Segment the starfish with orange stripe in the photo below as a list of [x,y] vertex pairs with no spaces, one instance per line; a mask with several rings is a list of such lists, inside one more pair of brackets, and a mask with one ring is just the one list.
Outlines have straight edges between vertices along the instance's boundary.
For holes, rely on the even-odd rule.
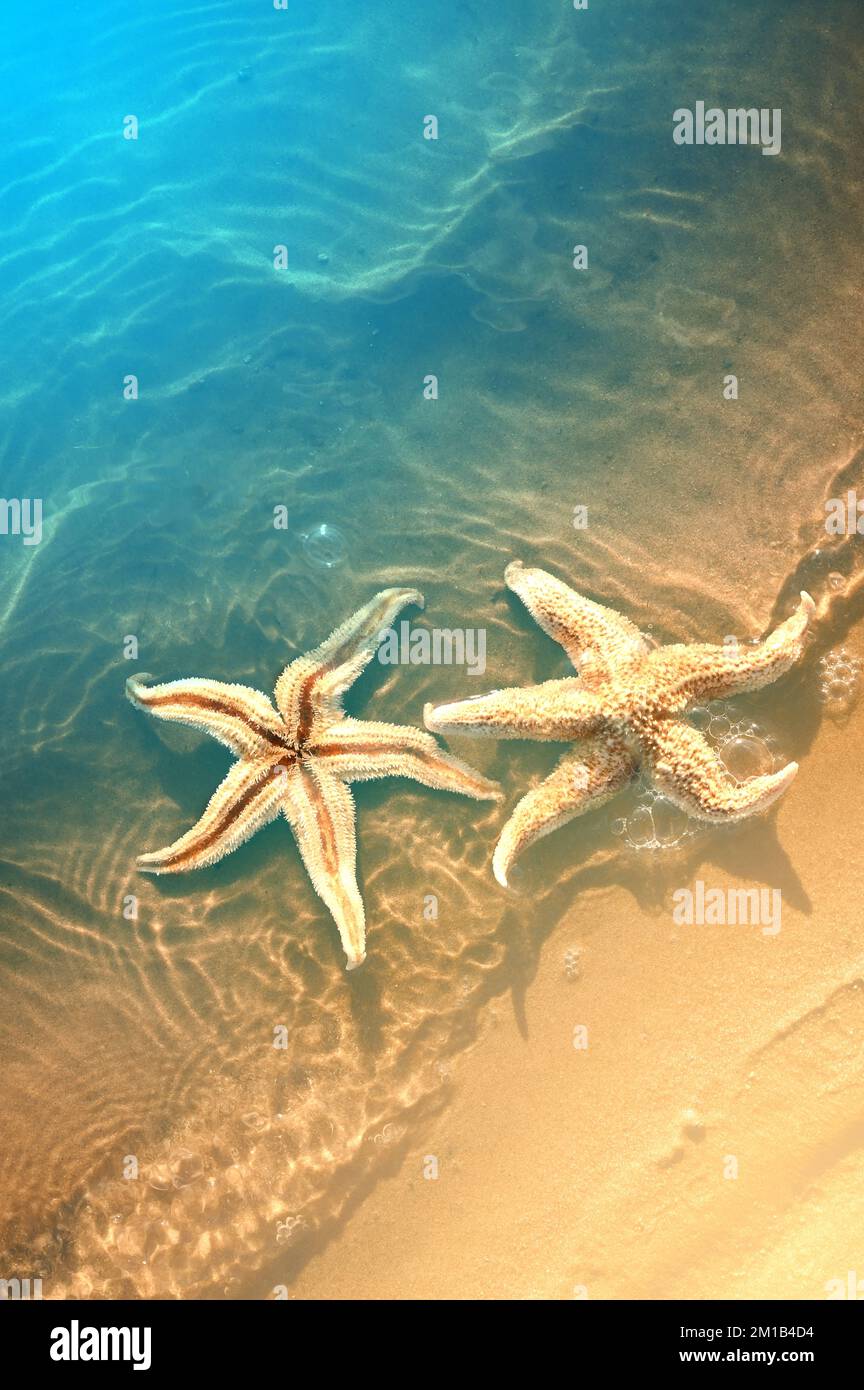
[[201,729],[225,744],[237,758],[195,826],[166,848],[139,856],[138,868],[154,874],[176,873],[215,864],[281,812],[290,824],[313,885],[335,919],[350,971],[365,960],[365,913],[356,878],[355,804],[348,783],[390,776],[407,777],[433,788],[457,792],[479,799],[500,799],[499,787],[466,764],[444,751],[430,734],[413,727],[357,720],[345,715],[341,699],[374,655],[383,632],[409,602],[423,607],[422,595],[408,588],[381,591],[315,650],[290,662],[274,687],[276,708],[264,694],[247,686],[195,678],[148,686],[144,675],[129,678],[126,691],[132,703],[161,718]]

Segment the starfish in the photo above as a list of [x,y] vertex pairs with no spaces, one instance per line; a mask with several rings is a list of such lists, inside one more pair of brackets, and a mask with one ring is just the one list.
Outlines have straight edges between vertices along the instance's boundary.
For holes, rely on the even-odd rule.
[[384,631],[407,603],[423,606],[422,594],[410,589],[382,590],[315,650],[290,662],[275,685],[276,710],[264,694],[247,686],[197,678],[147,686],[143,673],[126,681],[131,702],[161,718],[203,729],[228,747],[236,759],[196,825],[167,848],[138,857],[139,870],[156,874],[171,874],[215,864],[281,812],[289,822],[313,885],[335,919],[350,971],[365,960],[365,913],[356,878],[355,806],[348,783],[390,776],[409,777],[430,787],[457,792],[479,799],[500,799],[500,788],[442,749],[431,735],[412,727],[362,721],[344,715],[342,697],[374,655]]
[[552,773],[518,802],[499,839],[493,858],[494,877],[505,887],[515,857],[536,840],[610,798],[630,781],[640,767],[667,798],[699,820],[732,822],[765,810],[787,787],[797,771],[796,762],[743,783],[735,780],[705,739],[684,717],[694,705],[760,688],[784,674],[801,656],[804,636],[816,605],[804,591],[797,611],[757,646],[671,645],[654,649],[631,620],[582,596],[545,571],[512,562],[504,578],[543,630],[561,645],[579,674],[526,688],[508,688],[475,698],[424,709],[426,726],[433,731],[553,741],[578,741],[578,747],[565,753]]

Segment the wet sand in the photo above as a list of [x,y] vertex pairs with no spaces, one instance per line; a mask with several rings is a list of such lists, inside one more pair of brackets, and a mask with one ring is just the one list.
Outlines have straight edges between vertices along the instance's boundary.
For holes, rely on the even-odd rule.
[[[623,4],[575,37],[571,15],[514,3],[474,13],[456,36],[410,5],[393,26],[343,3],[340,23],[295,12],[278,32],[232,3],[172,10],[156,73],[145,61],[155,13],[118,17],[96,6],[78,64],[15,95],[1,117],[0,323],[16,361],[0,388],[6,493],[45,498],[45,537],[37,548],[3,537],[0,630],[4,799],[0,957],[0,1239],[10,1274],[44,1277],[46,1296],[267,1297],[282,1282],[297,1296],[391,1292],[396,1271],[414,1296],[528,1296],[662,1296],[818,1290],[856,1265],[845,1243],[860,1197],[859,705],[857,688],[829,709],[822,661],[842,647],[864,657],[860,541],[825,537],[823,501],[863,486],[860,45],[855,7],[780,3],[702,17]],[[526,854],[514,895],[496,888],[489,865],[502,811],[394,782],[358,789],[360,878],[370,927],[367,964],[346,978],[336,933],[307,881],[287,827],[275,824],[214,868],[168,882],[141,879],[133,863],[194,823],[228,765],[224,749],[145,718],[122,695],[130,670],[241,681],[268,692],[282,667],[386,585],[417,584],[428,602],[419,626],[484,628],[488,670],[373,666],[350,696],[352,714],[419,724],[424,703],[566,674],[566,662],[502,585],[510,559],[543,565],[664,641],[751,640],[788,613],[803,586],[820,601],[820,618],[804,660],[781,684],[718,711],[718,742],[751,724],[763,755],[802,769],[774,816],[732,832],[691,832],[631,792]],[[752,149],[674,150],[671,110],[709,93],[784,106],[784,152],[773,160]],[[783,931],[673,927],[670,896],[697,880],[782,888]],[[508,805],[555,762],[555,748],[464,740],[452,747],[505,785]],[[142,143],[130,150],[116,131],[133,73],[148,98]],[[303,541],[323,523],[342,536],[339,564],[321,566]],[[433,89],[443,95],[442,141],[431,150],[417,133]],[[271,250],[290,240],[290,273],[279,279]],[[565,979],[564,952],[580,949],[581,979]],[[437,1183],[419,1175],[424,1153],[441,1156]],[[589,271],[573,271],[571,247],[590,244]],[[666,849],[644,848],[648,809]],[[140,376],[139,401],[121,399],[127,372]],[[723,1154],[739,1156],[739,1178],[722,1179]],[[586,1053],[571,1046],[575,1024],[590,1028]],[[727,373],[739,376],[739,400],[722,398]],[[422,397],[427,374],[439,377],[438,401]],[[56,27],[33,36],[34,65]]]
[[[864,1000],[859,904],[845,871],[826,872],[826,865],[855,864],[864,794],[853,750],[861,735],[861,716],[843,729],[825,729],[773,826],[759,832],[768,865],[778,843],[794,859],[800,892],[784,906],[781,932],[770,938],[751,925],[673,926],[670,902],[647,913],[623,887],[586,891],[550,935],[523,998],[503,994],[490,1011],[484,1033],[456,1069],[453,1101],[353,1217],[304,1270],[289,1295],[298,1299],[824,1299],[830,1282],[860,1268],[860,1226],[864,1211],[864,1156],[862,1152]],[[689,867],[716,886],[741,886],[724,862]],[[580,953],[579,979],[566,978],[563,957],[575,947]],[[587,1051],[571,1045],[575,1024],[588,1025]],[[438,1180],[424,1178],[430,1155],[438,1158]],[[814,802],[827,810],[815,819],[809,809]]]

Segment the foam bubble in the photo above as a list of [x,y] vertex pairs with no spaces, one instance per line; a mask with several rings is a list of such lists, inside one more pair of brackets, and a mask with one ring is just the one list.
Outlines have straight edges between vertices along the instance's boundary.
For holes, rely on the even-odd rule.
[[578,979],[580,972],[580,961],[581,953],[578,947],[572,947],[565,951],[563,960],[564,972],[567,979],[571,981]]
[[[731,704],[719,703],[710,708],[696,707],[689,713],[692,724],[702,732],[734,779],[741,783],[773,771],[779,761],[773,738],[757,724],[741,716],[738,708]],[[641,789],[636,806],[628,816],[615,818],[610,823],[610,830],[632,850],[657,852],[673,850],[706,830],[705,824],[691,817],[647,781]]]
[[337,527],[323,523],[301,536],[301,541],[304,555],[308,562],[319,568],[332,569],[343,563],[347,553],[347,541]]
[[862,665],[860,659],[841,647],[826,654],[819,662],[820,697],[830,715],[845,715],[852,707],[857,697]]
[[613,833],[621,835],[630,849],[656,851],[673,849],[695,833],[696,825],[683,810],[670,800],[650,787],[646,787],[640,797],[638,804],[628,817],[618,819],[612,823]]
[[754,777],[765,775],[773,771],[774,757],[765,739],[749,729],[744,732],[732,731],[719,750],[722,760],[729,771],[737,781],[744,782]]

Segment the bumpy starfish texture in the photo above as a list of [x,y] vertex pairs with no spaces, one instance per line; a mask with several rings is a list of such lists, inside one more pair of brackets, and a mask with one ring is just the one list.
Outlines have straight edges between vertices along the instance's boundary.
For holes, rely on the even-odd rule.
[[579,747],[566,753],[550,776],[518,802],[500,837],[493,859],[494,876],[505,887],[513,860],[531,843],[613,796],[641,767],[663,794],[694,817],[713,822],[732,822],[765,810],[787,787],[798,769],[794,761],[778,772],[737,782],[705,739],[684,717],[691,706],[757,689],[784,674],[800,658],[805,634],[816,605],[804,591],[797,611],[758,645],[672,645],[654,649],[630,620],[583,597],[545,571],[512,562],[504,578],[542,628],[563,647],[579,675],[527,688],[505,689],[467,700],[425,709],[426,727],[436,732],[556,741],[578,741]]
[[276,710],[264,694],[246,686],[196,678],[148,686],[146,676],[131,677],[126,686],[131,702],[161,718],[202,729],[226,745],[237,758],[196,825],[167,848],[138,857],[140,870],[162,875],[215,864],[281,812],[290,823],[311,882],[336,921],[350,970],[365,960],[365,914],[356,879],[355,805],[347,783],[391,776],[409,777],[430,787],[462,793],[478,799],[499,799],[500,788],[442,749],[430,735],[412,727],[354,720],[343,713],[342,697],[374,655],[382,634],[409,602],[423,606],[423,597],[415,590],[391,589],[381,592],[314,651],[289,663],[275,686]]

